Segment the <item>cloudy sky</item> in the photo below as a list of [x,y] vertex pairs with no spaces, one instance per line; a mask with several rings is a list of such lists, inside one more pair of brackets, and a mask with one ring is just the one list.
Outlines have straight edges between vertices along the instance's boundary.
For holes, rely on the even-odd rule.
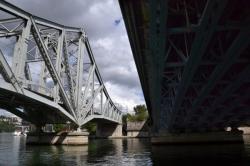
[[118,2],[118,0],[43,0],[6,0],[9,2],[33,14],[65,25],[79,27],[83,27],[87,34],[98,66],[106,87],[113,101],[118,103],[128,108],[128,111],[132,111],[133,107],[138,104],[145,104],[138,76],[134,62],[126,31]]

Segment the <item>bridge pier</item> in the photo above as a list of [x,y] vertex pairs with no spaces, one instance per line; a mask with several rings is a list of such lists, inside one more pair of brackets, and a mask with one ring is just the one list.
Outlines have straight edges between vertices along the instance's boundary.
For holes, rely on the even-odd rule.
[[26,144],[31,144],[40,145],[44,144],[47,145],[83,145],[88,144],[88,133],[86,132],[61,132],[57,133],[30,133],[27,135]]
[[36,126],[33,131],[33,132],[27,134],[26,143],[26,144],[33,145],[84,145],[88,144],[88,137],[89,133],[87,132],[82,132],[82,131],[77,129],[76,131],[62,131],[57,133],[55,132],[44,132],[41,125],[36,125]]
[[238,130],[234,130],[230,131],[220,131],[200,132],[180,133],[174,133],[162,132],[159,134],[153,134],[153,136],[151,138],[151,143],[155,145],[160,144],[194,144],[213,143],[242,143],[244,142],[243,137],[243,132]]
[[107,123],[99,122],[97,123],[96,134],[96,138],[117,138],[122,137],[122,124]]

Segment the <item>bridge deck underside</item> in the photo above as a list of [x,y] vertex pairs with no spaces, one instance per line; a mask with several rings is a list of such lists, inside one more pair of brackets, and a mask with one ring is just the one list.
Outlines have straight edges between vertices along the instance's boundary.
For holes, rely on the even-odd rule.
[[[14,114],[24,119],[24,120],[32,122],[34,124],[42,125],[45,124],[66,123],[68,121],[72,121],[72,118],[67,117],[58,107],[61,107],[58,105],[59,106],[49,104],[53,102],[51,99],[43,99],[43,101],[35,100],[37,99],[33,98],[15,92],[10,89],[0,87],[1,94],[0,95],[0,108],[5,109]],[[39,96],[34,93],[33,96]],[[63,109],[63,107],[60,108]]]
[[185,131],[189,130],[193,131],[220,130],[228,126],[236,127],[250,124],[250,46],[250,31],[249,27],[250,15],[249,9],[250,3],[245,1],[197,1],[193,0],[189,1],[177,1],[173,0],[165,1],[129,1],[119,0],[128,32],[132,49],[141,81],[146,100],[153,122],[153,126],[159,130],[178,131]]
[[[65,110],[65,106],[57,104],[53,102],[53,98],[43,97],[39,96],[42,94],[38,94],[25,90],[26,94],[27,95],[23,95],[15,92],[13,88],[10,84],[2,82],[0,88],[1,93],[0,94],[0,108],[5,109],[27,121],[31,122],[36,125],[53,124],[67,123],[68,120],[74,122],[73,117]],[[105,116],[104,115],[95,113],[94,115],[88,116],[85,120],[83,124],[85,124],[90,121],[98,123],[103,123],[118,124],[120,123],[119,119],[114,120],[113,118]]]

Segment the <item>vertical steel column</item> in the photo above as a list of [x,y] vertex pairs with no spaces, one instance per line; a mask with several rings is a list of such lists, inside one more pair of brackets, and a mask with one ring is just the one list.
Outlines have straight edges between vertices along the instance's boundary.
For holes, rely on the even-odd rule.
[[19,58],[19,52],[18,54],[19,50],[20,46],[19,47],[20,43],[20,40],[21,36],[18,36],[17,39],[17,41],[14,48],[13,59],[12,63],[12,67],[13,73],[16,73],[16,77],[18,77],[17,70],[18,72],[19,66],[18,60]]
[[75,99],[76,103],[76,111],[77,121],[79,121],[80,115],[81,103],[82,105],[81,100],[82,87],[83,79],[83,63],[84,51],[83,53],[84,45],[83,36],[81,36],[79,40],[78,52],[77,69],[76,86],[75,92],[76,100]]
[[45,90],[41,87],[45,87],[45,78],[44,80],[45,76],[45,72],[46,68],[45,67],[45,63],[44,62],[40,62],[42,63],[41,66],[41,70],[39,82],[39,90],[38,88],[39,93],[45,94]]
[[114,109],[114,118],[112,119],[116,120],[117,115],[117,111],[118,110]]
[[119,110],[117,110],[117,116],[116,120],[119,120]]
[[120,121],[120,112],[118,110],[118,116],[117,121],[121,122]]
[[65,66],[64,68],[66,76],[68,80],[69,88],[70,96],[70,100],[73,107],[76,108],[75,98],[74,89],[76,87],[73,87],[72,75],[71,72],[72,74],[70,67],[68,55],[67,43],[66,32],[65,33],[64,38],[63,49],[63,53],[65,62]]
[[107,116],[111,118],[112,112],[112,106],[109,102],[109,108],[108,106],[109,110],[108,108],[109,115]]
[[119,122],[123,121],[122,120],[122,112],[120,112],[119,115],[120,115],[119,118]]
[[21,36],[18,37],[18,40],[15,46],[13,60],[12,69],[13,67],[13,74],[14,72],[18,80],[21,79],[21,80],[25,79],[25,75],[24,73],[25,69],[25,65],[27,54],[26,55],[27,51],[28,45],[27,41],[29,38],[31,26],[31,21],[29,20],[27,20],[25,28],[23,28]]
[[[94,100],[94,86],[95,86],[94,83],[95,83],[94,80],[95,72],[93,72],[92,79],[92,85],[91,89],[92,87],[91,91],[92,95],[92,99]],[[94,101],[93,102],[93,104],[91,110],[91,115],[95,114],[94,113]]]
[[100,111],[101,109],[100,113],[102,116],[103,112],[103,89],[101,92],[101,101],[100,108],[101,106]]
[[[39,82],[39,92],[43,94],[45,94],[45,89],[41,87],[46,87],[45,77],[46,73],[44,72],[46,72],[46,68],[45,63],[44,61],[40,62],[42,63],[41,66],[41,70]],[[48,47],[48,37],[46,37],[44,41],[45,46]],[[36,56],[38,53],[38,49],[36,49]]]
[[116,118],[115,117],[115,111],[116,113],[115,108],[115,106],[113,106],[113,110],[112,119]]
[[111,104],[110,107],[110,112],[109,117],[112,118],[113,110],[113,108]]
[[115,112],[114,116],[114,120],[118,119],[117,118],[117,110],[115,108],[114,112],[115,110],[114,114]]
[[[56,54],[57,52],[56,63],[56,70],[60,78],[61,76],[61,62],[63,50],[63,45],[65,32],[66,31],[62,30],[59,35],[57,46],[57,50]],[[59,85],[57,84],[55,84],[53,91],[54,100],[57,104],[58,102],[60,97],[59,96]],[[62,78],[61,80],[63,80]]]
[[107,113],[107,117],[109,117],[109,113],[110,103],[109,104],[108,102],[106,111]]
[[103,116],[106,116],[107,114],[107,109],[109,102],[110,99],[106,98],[105,105],[104,103],[103,110]]

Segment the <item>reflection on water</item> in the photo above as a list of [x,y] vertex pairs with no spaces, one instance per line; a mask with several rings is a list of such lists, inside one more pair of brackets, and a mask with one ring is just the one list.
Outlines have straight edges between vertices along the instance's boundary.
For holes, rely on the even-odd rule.
[[[237,144],[233,144],[231,145],[205,145],[201,146],[196,145],[172,146],[168,146],[166,151],[165,147],[152,147],[153,161],[155,164],[160,165],[167,161],[168,165],[175,166],[184,165],[182,164],[191,165],[200,165],[204,166],[219,165],[223,166],[226,165],[226,166],[237,165],[241,166],[246,165],[250,165],[249,158],[246,153],[244,146],[244,145]],[[164,159],[161,157],[164,156]]]
[[145,139],[140,140],[138,139],[131,139],[127,140],[123,139],[105,140],[100,139],[98,140],[90,140],[89,145],[81,146],[35,146],[25,145],[25,137],[21,137],[13,136],[7,133],[0,133],[0,165],[66,165],[152,165],[150,157],[150,147],[149,140]]
[[149,139],[132,139],[94,140],[90,140],[89,145],[83,146],[25,146],[25,137],[17,137],[7,133],[0,133],[0,165],[140,165],[165,165],[169,166],[194,165],[220,165],[233,166],[240,165],[238,166],[250,165],[250,142],[248,142],[244,145],[242,144],[220,145],[201,145],[155,146],[151,147]]

